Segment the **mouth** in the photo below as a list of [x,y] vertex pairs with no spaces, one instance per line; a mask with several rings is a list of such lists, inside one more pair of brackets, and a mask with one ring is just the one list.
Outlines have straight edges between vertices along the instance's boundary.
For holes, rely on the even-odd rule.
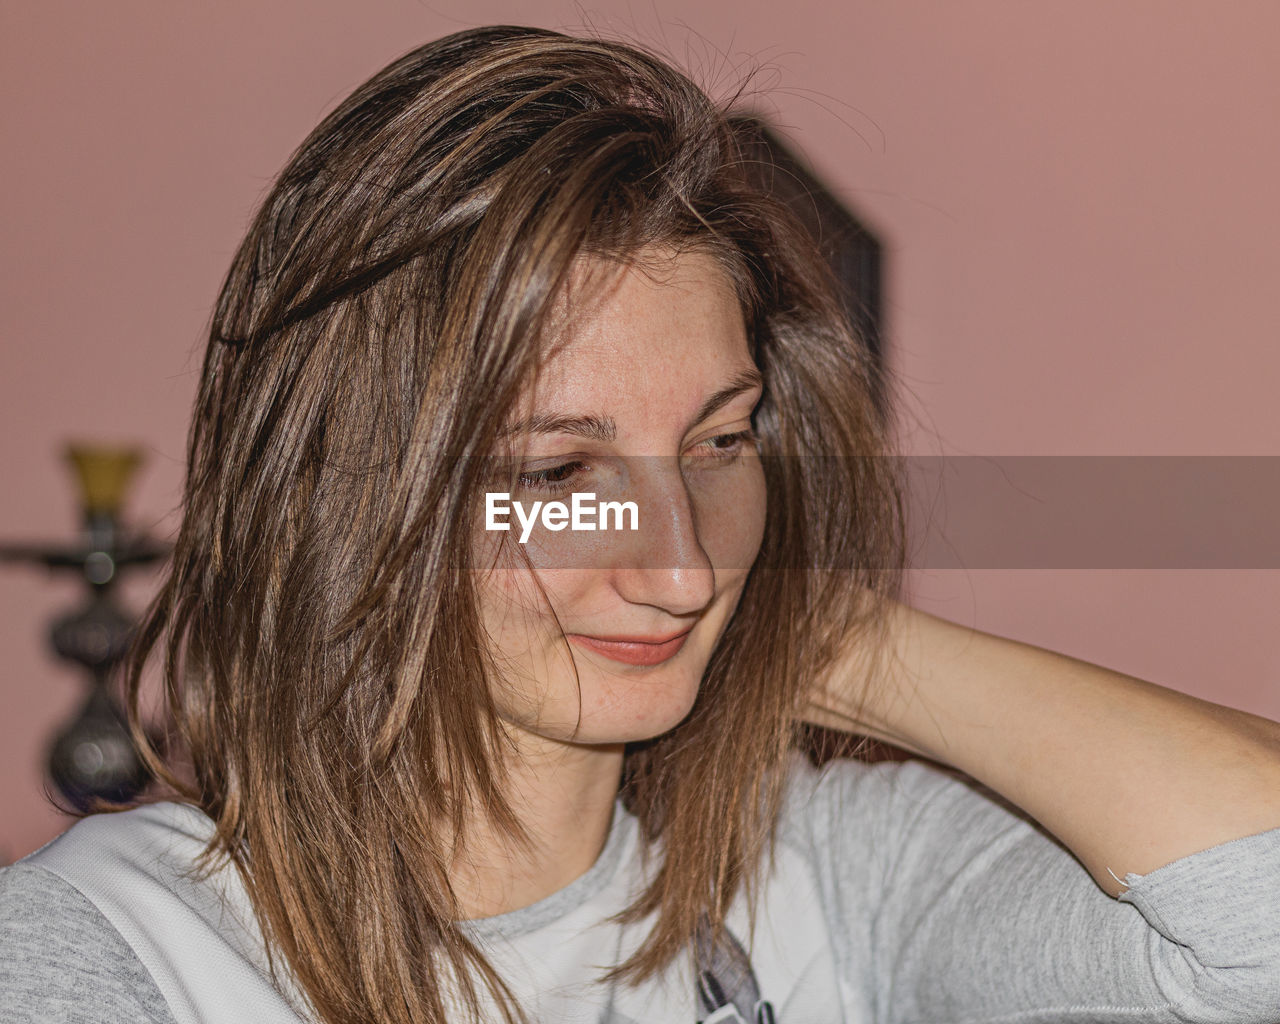
[[640,666],[652,666],[667,661],[678,653],[691,631],[691,627],[681,632],[667,637],[594,637],[581,634],[569,634],[568,639],[581,647],[622,663]]

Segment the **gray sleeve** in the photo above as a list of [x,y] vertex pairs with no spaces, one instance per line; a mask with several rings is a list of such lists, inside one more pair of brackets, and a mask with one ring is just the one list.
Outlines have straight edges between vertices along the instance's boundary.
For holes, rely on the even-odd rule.
[[814,789],[813,847],[831,904],[833,934],[850,929],[849,959],[861,954],[866,963],[844,965],[864,984],[873,986],[877,1020],[890,1024],[1036,1024],[1075,1022],[1094,1024],[1280,1024],[1280,828],[1213,847],[1146,874],[1125,876],[1129,889],[1118,901],[1103,892],[1069,851],[994,794],[962,778],[917,761],[829,770]]
[[53,1021],[80,1024],[176,1024],[153,979],[120,935],[99,911],[74,888],[44,868],[19,863],[0,870],[0,1003],[5,1021],[15,1024],[48,1024]]

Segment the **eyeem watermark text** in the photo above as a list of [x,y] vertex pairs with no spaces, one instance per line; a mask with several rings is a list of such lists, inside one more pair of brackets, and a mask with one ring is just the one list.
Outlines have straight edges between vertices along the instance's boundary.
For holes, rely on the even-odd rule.
[[556,532],[566,529],[589,532],[613,529],[638,530],[638,507],[635,501],[617,502],[613,501],[597,502],[595,492],[574,492],[568,503],[560,501],[535,501],[528,507],[521,501],[512,501],[509,492],[486,492],[486,531],[509,531],[513,527],[510,520],[513,513],[520,526],[519,544],[526,544],[534,527],[539,521],[545,529]]

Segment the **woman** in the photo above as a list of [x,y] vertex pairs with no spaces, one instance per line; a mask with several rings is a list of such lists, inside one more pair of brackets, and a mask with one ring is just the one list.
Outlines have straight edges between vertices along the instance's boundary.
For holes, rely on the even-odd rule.
[[[407,54],[360,88],[298,149],[236,255],[217,306],[190,438],[184,519],[171,570],[138,644],[132,689],[149,654],[162,650],[170,747],[148,753],[169,799],[86,820],[3,876],[6,1005],[21,1019],[120,1021],[1013,1021],[1280,1021],[1280,726],[1079,662],[947,623],[895,602],[903,559],[899,479],[872,402],[877,376],[843,321],[818,257],[788,216],[747,184],[728,123],[688,79],[637,49],[528,29],[496,28],[460,33]],[[805,720],[879,737],[973,777],[914,763],[809,767],[795,746]]]

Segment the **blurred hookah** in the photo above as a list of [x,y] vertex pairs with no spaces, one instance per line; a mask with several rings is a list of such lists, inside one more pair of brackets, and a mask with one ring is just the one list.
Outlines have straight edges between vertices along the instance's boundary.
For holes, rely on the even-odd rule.
[[142,458],[137,449],[72,444],[65,450],[81,492],[84,526],[79,539],[67,544],[0,544],[0,561],[41,564],[52,570],[76,572],[84,581],[89,592],[81,606],[55,619],[48,638],[57,656],[81,666],[88,676],[89,692],[76,717],[55,736],[48,759],[49,776],[61,794],[76,810],[89,811],[97,800],[124,801],[141,792],[149,777],[133,745],[122,708],[110,689],[113,673],[127,652],[136,622],[120,605],[112,592],[122,570],[159,561],[169,554],[169,546],[125,529],[119,517],[128,485]]

